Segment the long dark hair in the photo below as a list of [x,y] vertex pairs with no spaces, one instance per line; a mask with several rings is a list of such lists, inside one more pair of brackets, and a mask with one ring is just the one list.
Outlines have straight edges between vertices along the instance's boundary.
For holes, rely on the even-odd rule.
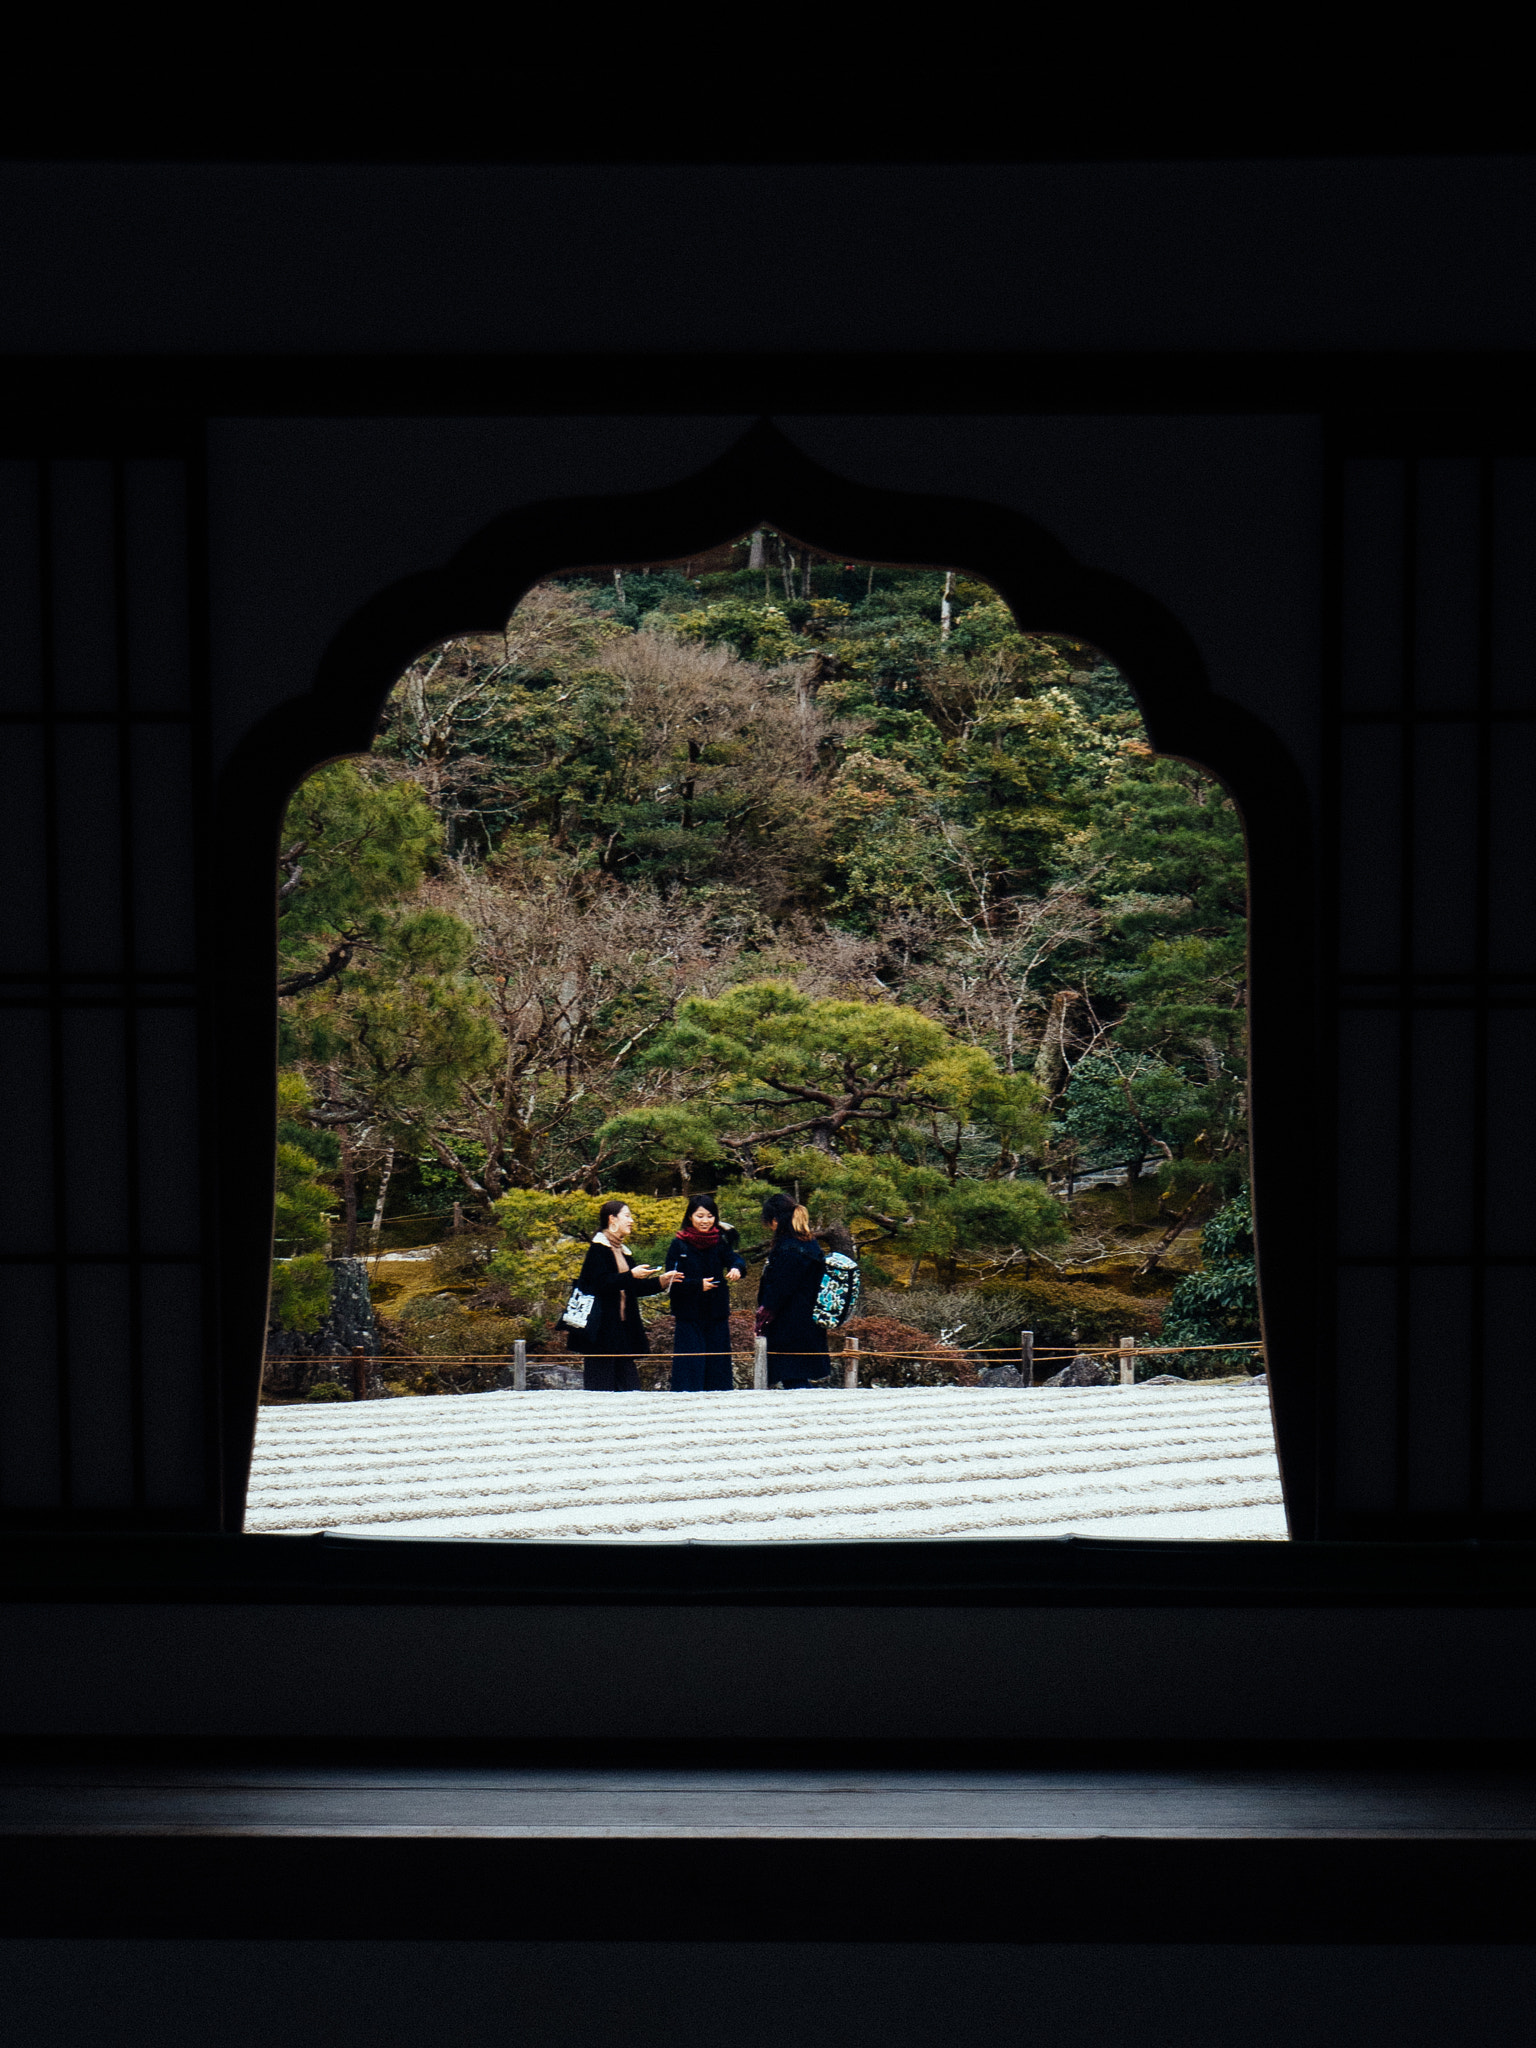
[[702,1208],[707,1210],[714,1219],[716,1227],[720,1227],[721,1221],[718,1203],[714,1196],[707,1194],[700,1194],[688,1197],[682,1220],[679,1228],[685,1230],[689,1227],[695,1210]]
[[789,1224],[796,1237],[809,1240],[812,1235],[808,1211],[787,1194],[780,1192],[768,1198],[762,1206],[761,1215],[763,1223]]
[[603,1202],[600,1206],[598,1214],[598,1227],[600,1231],[605,1231],[610,1220],[629,1206],[624,1199],[613,1198]]

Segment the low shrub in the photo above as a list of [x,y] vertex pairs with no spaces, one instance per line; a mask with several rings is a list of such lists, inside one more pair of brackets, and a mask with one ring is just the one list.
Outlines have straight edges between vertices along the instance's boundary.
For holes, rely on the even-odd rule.
[[510,1358],[513,1344],[522,1333],[522,1325],[514,1319],[495,1315],[463,1312],[424,1331],[418,1346],[419,1353],[429,1357],[490,1357]]
[[887,1387],[957,1385],[972,1386],[978,1385],[976,1359],[951,1345],[935,1340],[927,1331],[885,1315],[861,1315],[850,1320],[837,1335],[858,1338],[860,1349],[860,1385]]
[[863,1308],[869,1315],[890,1318],[969,1350],[1016,1339],[1019,1323],[1010,1295],[972,1287],[956,1289],[869,1289],[863,1298]]
[[444,1355],[436,1358],[391,1361],[384,1384],[390,1394],[431,1395],[470,1394],[506,1388],[511,1385],[511,1362],[505,1358],[467,1359]]
[[269,1314],[271,1325],[280,1331],[311,1334],[319,1330],[331,1306],[332,1294],[332,1272],[323,1252],[309,1252],[289,1258],[274,1260],[272,1268]]
[[[1170,1300],[1164,1327],[1168,1341],[1209,1346],[1223,1342],[1257,1341],[1261,1337],[1252,1217],[1246,1192],[1233,1199],[1208,1220],[1201,1233],[1203,1269],[1180,1280]],[[1208,1351],[1188,1354],[1178,1368],[1194,1376],[1210,1378],[1251,1371],[1260,1361],[1261,1353]]]
[[1165,1302],[1153,1298],[1134,1296],[1115,1289],[1081,1282],[1032,1279],[1024,1282],[985,1282],[978,1292],[1009,1310],[998,1330],[1012,1336],[1019,1328],[1033,1329],[1037,1346],[1097,1345],[1114,1344],[1121,1335],[1134,1335],[1141,1339],[1155,1339],[1162,1331]]

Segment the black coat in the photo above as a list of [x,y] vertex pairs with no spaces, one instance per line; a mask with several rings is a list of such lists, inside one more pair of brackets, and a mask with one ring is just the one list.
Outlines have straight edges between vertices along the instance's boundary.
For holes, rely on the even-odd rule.
[[660,1292],[660,1281],[654,1275],[638,1278],[632,1269],[621,1275],[615,1253],[604,1238],[596,1238],[588,1247],[576,1286],[596,1299],[585,1330],[568,1332],[568,1346],[571,1351],[594,1356],[647,1354],[650,1347],[638,1306],[639,1298]]
[[[728,1227],[721,1230],[719,1245],[704,1250],[694,1246],[680,1236],[673,1238],[665,1257],[664,1270],[681,1272],[684,1278],[674,1283],[669,1291],[668,1308],[674,1316],[689,1323],[702,1324],[726,1320],[730,1311],[729,1285],[724,1276],[730,1269],[746,1270],[736,1247],[736,1232]],[[710,1277],[721,1283],[706,1293],[701,1282]]]
[[[825,1267],[825,1256],[820,1244],[781,1230],[774,1242],[760,1282],[759,1305],[773,1311],[766,1335],[771,1359],[777,1353],[827,1355],[827,1330],[815,1322],[812,1313]],[[815,1373],[815,1358],[798,1363],[785,1362],[785,1373]]]

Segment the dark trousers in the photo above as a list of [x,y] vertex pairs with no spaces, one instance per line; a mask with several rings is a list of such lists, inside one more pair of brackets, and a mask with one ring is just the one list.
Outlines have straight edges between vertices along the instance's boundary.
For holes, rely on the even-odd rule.
[[812,1380],[825,1379],[830,1371],[830,1360],[819,1355],[799,1353],[775,1353],[770,1349],[767,1362],[767,1379],[770,1387],[776,1384],[788,1389],[806,1388]]
[[673,1391],[723,1391],[733,1389],[733,1377],[729,1322],[725,1317],[706,1324],[691,1323],[678,1316],[675,1326],[671,1387]]
[[586,1391],[636,1391],[641,1387],[634,1357],[589,1355],[584,1358],[583,1386]]

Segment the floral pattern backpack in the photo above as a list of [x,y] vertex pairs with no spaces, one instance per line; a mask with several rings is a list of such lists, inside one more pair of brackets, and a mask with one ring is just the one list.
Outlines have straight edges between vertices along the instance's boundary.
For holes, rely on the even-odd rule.
[[838,1328],[856,1312],[861,1297],[862,1281],[857,1260],[835,1250],[827,1255],[812,1314],[816,1325],[829,1329]]

